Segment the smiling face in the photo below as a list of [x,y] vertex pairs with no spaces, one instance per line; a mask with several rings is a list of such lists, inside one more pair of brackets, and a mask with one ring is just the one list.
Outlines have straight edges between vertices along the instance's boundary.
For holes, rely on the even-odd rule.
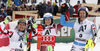
[[16,26],[18,26],[18,30],[20,31],[24,31],[26,26],[26,24],[24,23],[20,23]]
[[45,23],[48,27],[51,23],[51,18],[47,19],[45,19]]
[[86,18],[86,12],[84,10],[80,10],[79,14],[80,20],[81,21],[85,20]]

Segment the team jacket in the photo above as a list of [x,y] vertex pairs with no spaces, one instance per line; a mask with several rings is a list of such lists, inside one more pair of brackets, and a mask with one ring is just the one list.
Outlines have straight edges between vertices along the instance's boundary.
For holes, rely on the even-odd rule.
[[4,24],[3,21],[0,25],[0,47],[4,46],[8,46],[9,44],[9,38],[8,34],[4,34],[4,29],[6,31],[10,28],[9,25],[10,24]]

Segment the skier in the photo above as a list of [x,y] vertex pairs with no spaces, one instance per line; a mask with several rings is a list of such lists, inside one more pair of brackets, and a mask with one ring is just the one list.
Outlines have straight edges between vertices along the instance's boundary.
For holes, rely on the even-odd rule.
[[6,32],[9,28],[10,30],[9,23],[12,19],[11,20],[11,16],[6,16],[5,20],[4,21],[0,23],[0,47],[4,46],[8,46],[9,44],[9,37],[10,36],[6,35],[7,33]]
[[26,28],[26,21],[24,19],[20,19],[20,21],[19,19],[16,27],[15,30],[8,30],[14,32],[10,34],[9,33],[10,39],[10,51],[24,51],[25,39],[24,35],[25,37]]
[[92,38],[93,42],[91,43],[95,46],[97,39],[97,37],[95,25],[93,22],[89,21],[88,20],[87,18],[89,13],[88,9],[86,7],[82,7],[78,9],[78,20],[75,21],[77,22],[66,22],[64,16],[65,16],[63,12],[60,19],[61,26],[62,25],[74,28],[75,32],[75,40],[72,46],[71,51],[85,51],[85,47],[87,40],[90,40],[92,36],[93,40]]
[[56,38],[56,35],[59,29],[63,27],[59,22],[59,24],[55,24],[53,21],[53,17],[51,13],[45,13],[43,17],[43,26],[42,24],[43,28],[42,35],[41,46],[40,51],[47,51],[49,49],[46,49],[50,46],[52,46],[52,48],[53,50],[51,51],[54,51],[55,42]]

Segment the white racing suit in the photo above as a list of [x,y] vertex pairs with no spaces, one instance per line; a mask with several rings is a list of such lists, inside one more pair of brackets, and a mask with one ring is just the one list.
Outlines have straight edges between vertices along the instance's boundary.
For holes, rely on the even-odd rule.
[[25,39],[24,35],[26,35],[22,32],[18,31],[18,29],[17,29],[13,31],[13,33],[10,37],[10,51],[24,51],[24,46],[25,48],[24,44],[25,46]]
[[92,31],[93,32],[92,30],[92,26],[95,24],[92,22],[87,20],[87,18],[83,21],[79,23],[81,24],[79,24],[77,19],[76,22],[65,22],[64,14],[63,16],[62,14],[60,19],[61,23],[60,21],[61,25],[68,26],[68,27],[72,27],[75,31],[75,41],[74,41],[72,46],[71,51],[84,51],[85,49],[86,41],[91,39],[91,35],[92,37],[93,35]]

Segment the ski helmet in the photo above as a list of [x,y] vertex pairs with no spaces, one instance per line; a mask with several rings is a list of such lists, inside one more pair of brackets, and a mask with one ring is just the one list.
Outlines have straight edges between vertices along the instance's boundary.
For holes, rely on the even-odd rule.
[[20,23],[25,23],[26,26],[26,20],[22,19],[19,19],[18,21],[18,25]]
[[43,16],[43,22],[45,25],[45,19],[51,19],[51,25],[53,22],[53,15],[50,13],[45,13]]
[[13,20],[12,19],[12,17],[10,16],[6,16],[5,20],[6,19],[9,21]]
[[36,23],[35,19],[33,18],[35,17],[29,17],[28,20],[29,25],[32,21],[32,23]]
[[78,17],[79,15],[80,10],[84,10],[86,13],[86,17],[88,17],[89,11],[87,7],[80,7],[78,10]]

